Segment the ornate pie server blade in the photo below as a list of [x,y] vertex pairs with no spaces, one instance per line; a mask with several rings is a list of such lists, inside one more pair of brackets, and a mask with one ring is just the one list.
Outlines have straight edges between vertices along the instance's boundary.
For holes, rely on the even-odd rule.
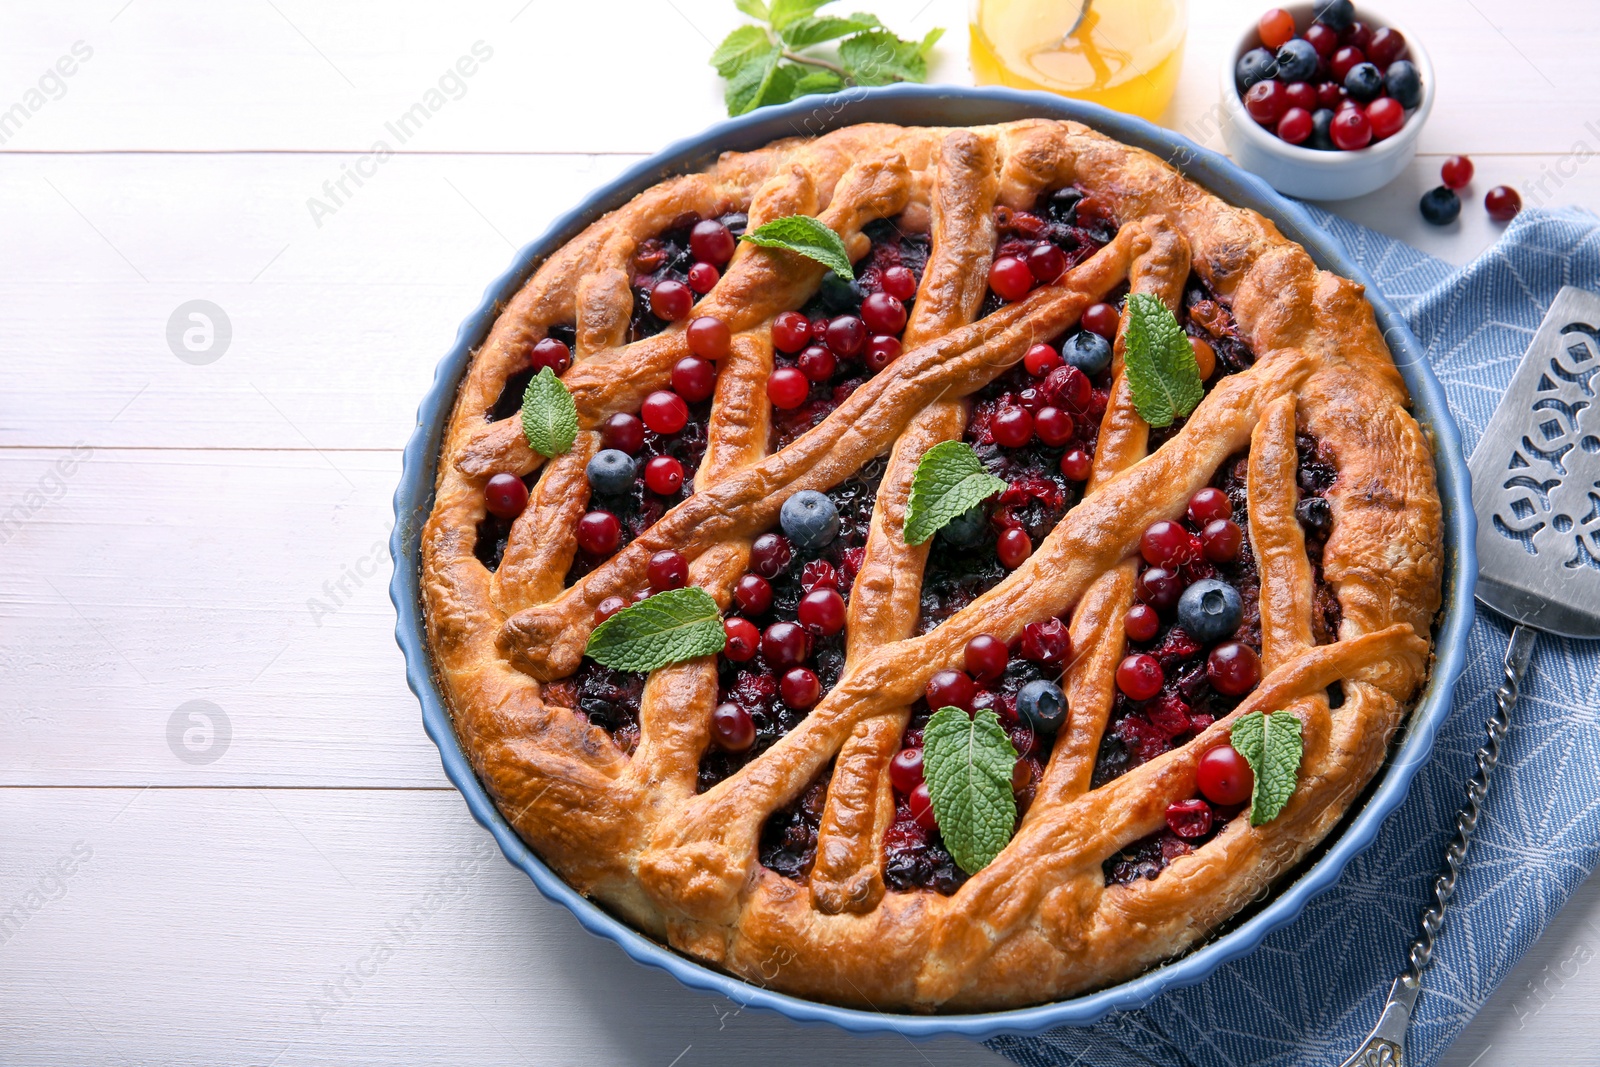
[[1600,394],[1600,296],[1569,286],[1559,290],[1470,460],[1474,507],[1479,518],[1477,599],[1514,622],[1501,681],[1463,807],[1418,938],[1410,945],[1408,969],[1395,981],[1382,1016],[1362,1047],[1342,1067],[1402,1067],[1405,1032],[1476,825],[1538,631],[1576,638],[1600,638]]

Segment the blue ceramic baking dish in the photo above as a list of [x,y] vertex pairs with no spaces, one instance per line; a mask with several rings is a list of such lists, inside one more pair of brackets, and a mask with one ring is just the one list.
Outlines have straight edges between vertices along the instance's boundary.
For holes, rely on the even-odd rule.
[[[405,657],[409,684],[421,703],[425,728],[440,750],[444,769],[477,820],[491,831],[511,862],[526,872],[543,894],[567,907],[587,930],[616,942],[634,960],[666,970],[686,985],[807,1023],[827,1022],[855,1032],[892,1030],[913,1038],[957,1033],[975,1039],[1093,1023],[1110,1011],[1139,1007],[1169,988],[1193,985],[1222,965],[1255,949],[1269,932],[1295,920],[1310,900],[1334,885],[1350,859],[1370,845],[1383,821],[1403,800],[1416,771],[1428,758],[1439,726],[1448,713],[1473,613],[1475,521],[1460,437],[1443,392],[1404,321],[1372,285],[1364,270],[1302,209],[1223,157],[1148,122],[1050,95],[1009,90],[903,85],[806,99],[717,124],[637,165],[555,221],[544,234],[518,252],[507,272],[489,286],[479,307],[466,319],[419,409],[416,429],[405,449],[391,549],[395,565],[390,594],[398,614],[396,637]],[[422,617],[417,539],[431,506],[440,436],[472,352],[488,334],[498,307],[503,306],[546,257],[603,214],[665,178],[703,168],[724,151],[753,149],[780,137],[817,134],[858,122],[968,126],[1030,117],[1074,119],[1159,156],[1225,200],[1259,211],[1308,250],[1321,267],[1363,283],[1413,399],[1417,416],[1432,441],[1444,511],[1447,570],[1432,673],[1399,747],[1366,801],[1322,854],[1262,907],[1189,954],[1122,984],[1068,1000],[1011,1011],[955,1015],[889,1014],[843,1008],[773,992],[701,965],[636,931],[569,887],[533,854],[496,809],[461,750],[432,672]]]

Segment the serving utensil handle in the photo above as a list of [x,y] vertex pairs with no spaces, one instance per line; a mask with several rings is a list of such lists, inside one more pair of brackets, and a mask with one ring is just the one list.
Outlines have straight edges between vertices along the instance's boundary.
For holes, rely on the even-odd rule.
[[1521,683],[1532,656],[1537,630],[1519,623],[1512,631],[1505,659],[1502,681],[1494,693],[1495,706],[1486,723],[1486,740],[1476,753],[1477,768],[1466,788],[1467,799],[1456,819],[1456,834],[1445,854],[1445,866],[1433,883],[1433,901],[1421,917],[1421,931],[1408,950],[1408,968],[1395,980],[1379,1022],[1360,1049],[1346,1061],[1343,1067],[1402,1067],[1404,1039],[1411,1012],[1421,988],[1422,972],[1431,964],[1435,941],[1443,926],[1446,911],[1454,893],[1456,880],[1474,835],[1510,719],[1510,715],[1519,698]]

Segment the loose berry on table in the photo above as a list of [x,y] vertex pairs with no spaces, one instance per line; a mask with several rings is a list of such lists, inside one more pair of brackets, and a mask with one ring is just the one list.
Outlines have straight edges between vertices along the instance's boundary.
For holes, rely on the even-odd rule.
[[1469,157],[1458,155],[1447,158],[1441,166],[1441,175],[1442,183],[1447,187],[1454,190],[1460,190],[1470,183],[1473,177],[1475,168]]
[[1520,212],[1522,205],[1520,196],[1514,188],[1502,185],[1490,189],[1485,197],[1485,207],[1490,217],[1497,222],[1508,222]]
[[520,477],[509,473],[499,473],[492,476],[485,484],[484,496],[486,510],[491,514],[502,519],[514,519],[526,508],[530,493]]
[[1455,191],[1442,185],[1426,192],[1419,202],[1419,210],[1424,220],[1433,225],[1443,226],[1455,221],[1459,216],[1461,208],[1460,198]]

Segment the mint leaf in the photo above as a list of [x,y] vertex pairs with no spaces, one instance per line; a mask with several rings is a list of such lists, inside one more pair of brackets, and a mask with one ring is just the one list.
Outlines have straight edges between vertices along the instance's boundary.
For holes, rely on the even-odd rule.
[[1124,338],[1124,362],[1136,410],[1152,428],[1167,427],[1176,418],[1190,414],[1204,396],[1204,390],[1192,346],[1171,312],[1157,296],[1139,292],[1128,297],[1128,323]]
[[769,44],[764,51],[754,52],[744,59],[743,64],[729,80],[725,90],[725,103],[730,116],[742,115],[758,107],[777,69],[781,48]]
[[817,70],[806,74],[794,86],[794,98],[816,94],[826,94],[836,92],[845,87],[845,82],[841,75],[826,70]]
[[1251,826],[1259,826],[1275,818],[1294,792],[1303,752],[1301,722],[1294,714],[1284,711],[1264,715],[1257,710],[1243,716],[1233,724],[1230,742],[1250,765],[1254,774],[1250,816]]
[[758,26],[746,25],[733,30],[714,51],[709,62],[723,78],[733,78],[747,63],[759,58],[773,48],[767,32]]
[[569,392],[548,366],[528,383],[521,406],[521,421],[524,434],[531,448],[540,455],[550,458],[569,451],[574,443],[578,427],[575,403]]
[[763,247],[787,250],[823,264],[845,281],[854,281],[854,272],[842,239],[832,230],[817,219],[802,214],[772,220],[743,235],[741,240]]
[[586,645],[585,654],[602,665],[619,670],[649,672],[665,665],[720,652],[725,646],[725,635],[719,609],[711,596],[697,586],[660,592],[624,609],[597,626]]
[[885,30],[877,30],[861,33],[846,40],[839,46],[840,63],[856,84],[869,86],[889,84],[900,81],[923,82],[927,74],[926,56],[943,31],[936,28],[920,42],[904,40]]
[[761,0],[734,0],[736,8],[741,12],[753,18],[764,21],[768,19],[769,13],[767,5]]
[[997,856],[1013,835],[1017,813],[1011,783],[1018,754],[993,711],[984,709],[971,716],[956,707],[944,707],[935,712],[924,729],[924,769],[936,820],[945,845],[958,865],[969,874],[977,873]]
[[951,521],[989,497],[1008,488],[1005,481],[988,473],[971,445],[958,441],[944,441],[930,448],[918,463],[908,499],[903,533],[906,544],[922,544]]
[[774,29],[781,30],[794,21],[811,15],[831,0],[772,0],[770,7],[770,22]]
[[808,16],[787,24],[782,30],[780,36],[791,49],[801,49],[867,30],[881,29],[882,25],[874,15],[855,13],[848,17],[826,16]]

